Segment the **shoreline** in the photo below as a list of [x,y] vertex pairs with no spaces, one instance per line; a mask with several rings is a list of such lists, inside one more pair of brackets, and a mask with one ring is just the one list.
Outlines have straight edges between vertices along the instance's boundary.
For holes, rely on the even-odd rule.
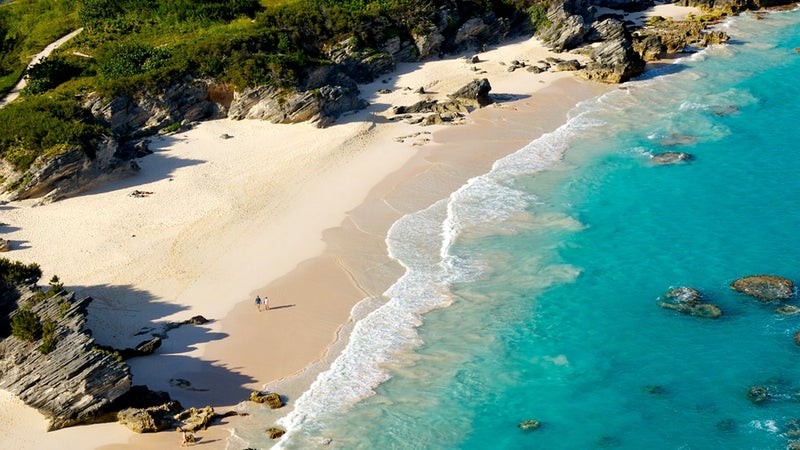
[[[576,80],[570,73],[532,75],[526,72],[504,75],[505,67],[494,67],[498,80],[487,74],[495,94],[527,97],[477,110],[460,126],[421,127],[402,123],[388,123],[377,107],[413,103],[417,97],[404,87],[424,86],[428,95],[443,96],[465,84],[463,79],[450,79],[454,65],[468,77],[475,76],[458,57],[409,65],[407,69],[385,76],[396,86],[392,94],[378,95],[382,80],[362,87],[373,106],[323,131],[307,125],[234,124],[227,120],[205,123],[188,132],[165,137],[156,153],[142,160],[143,174],[130,178],[59,203],[65,208],[102,197],[108,204],[147,201],[122,196],[135,187],[202,205],[213,204],[203,215],[182,221],[183,208],[167,200],[160,208],[113,216],[110,242],[145,241],[114,246],[103,272],[84,267],[76,279],[68,273],[77,263],[62,252],[51,257],[63,264],[56,268],[38,260],[45,272],[43,281],[56,272],[72,291],[78,278],[95,301],[88,322],[100,342],[121,345],[135,344],[142,326],[202,314],[213,321],[208,326],[173,330],[156,355],[130,360],[135,384],[146,384],[154,390],[167,390],[187,407],[210,404],[223,410],[245,400],[249,390],[297,382],[296,390],[334,356],[346,333],[352,307],[366,297],[381,295],[403,271],[386,256],[385,232],[399,218],[451,193],[472,176],[487,172],[494,161],[524,146],[538,135],[565,123],[565,113],[581,100],[595,96],[575,89],[577,85],[600,92],[616,87]],[[213,158],[169,158],[176,147],[206,144],[216,148],[251,140],[256,145],[266,137],[281,142],[282,137],[305,149],[288,155],[271,154],[298,170],[288,173],[261,171],[242,182],[235,171],[226,174],[235,181],[204,186],[209,180],[182,176],[183,169],[216,164]],[[77,427],[39,435],[33,428],[35,446],[59,444],[62,448],[159,448],[179,442],[176,433],[136,435],[118,424],[91,425],[93,439],[85,439],[87,428]],[[486,66],[513,59],[538,59],[512,56],[515,48],[524,47],[552,55],[531,38],[504,44],[487,53]],[[205,442],[224,448],[229,431],[225,423],[246,423],[246,418],[234,418],[201,433]],[[481,152],[485,131],[491,125],[511,136],[489,142],[507,147],[488,155]],[[251,298],[257,293],[269,296],[274,311],[256,313]],[[12,238],[29,244],[31,259],[48,246],[37,240]],[[91,247],[76,261],[98,259],[108,248]],[[394,138],[433,130],[432,141],[424,144],[425,134],[401,144]],[[188,379],[195,390],[179,389],[169,383],[176,378]],[[519,122],[522,116],[542,119],[536,130]],[[244,204],[231,201],[237,198],[257,199],[270,196],[276,200]],[[441,80],[422,73],[440,62]],[[236,128],[231,141],[219,141],[220,132]],[[132,251],[158,255],[155,260],[131,257]],[[257,156],[243,166],[275,162]],[[313,151],[314,144],[331,149],[320,155]],[[83,216],[70,225],[81,231]],[[224,215],[232,210],[240,214],[234,220]],[[185,267],[186,261],[199,261],[199,267]],[[244,136],[255,127],[269,129]],[[165,266],[173,272],[151,274]],[[147,217],[160,219],[158,225],[147,222]],[[267,175],[279,178],[258,184]],[[118,226],[134,220],[133,227]],[[308,218],[315,226],[303,227]],[[330,202],[337,195],[348,197]],[[56,209],[46,205],[36,210]],[[321,239],[308,238],[321,233]]]

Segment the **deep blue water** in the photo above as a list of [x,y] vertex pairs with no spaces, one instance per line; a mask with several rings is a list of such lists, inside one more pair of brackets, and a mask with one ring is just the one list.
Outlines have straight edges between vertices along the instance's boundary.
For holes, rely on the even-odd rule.
[[[373,449],[563,449],[608,448],[631,449],[784,449],[791,437],[791,419],[800,418],[800,349],[791,338],[800,328],[800,316],[781,316],[774,309],[727,287],[736,277],[770,273],[800,281],[800,176],[800,88],[796,81],[800,68],[800,12],[770,14],[762,21],[746,14],[723,25],[733,41],[683,59],[674,65],[575,108],[567,124],[497,163],[491,173],[472,180],[449,198],[396,223],[388,238],[391,252],[409,271],[387,294],[389,301],[376,310],[366,309],[343,354],[295,404],[295,411],[281,423],[292,431],[282,443],[289,448],[317,447]],[[719,320],[698,318],[659,308],[656,303],[668,289],[679,286],[693,286],[725,312]],[[649,155],[668,150],[692,153],[693,161],[672,165],[654,165]],[[767,387],[773,396],[762,404],[753,404],[746,395],[753,384]],[[540,429],[523,431],[517,425],[528,418],[541,421]]]

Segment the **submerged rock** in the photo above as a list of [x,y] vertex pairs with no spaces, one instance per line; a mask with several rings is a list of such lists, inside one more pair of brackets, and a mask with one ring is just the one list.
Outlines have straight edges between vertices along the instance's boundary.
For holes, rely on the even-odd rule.
[[663,297],[669,301],[660,301],[657,303],[659,307],[678,311],[682,313],[704,318],[718,318],[723,315],[722,311],[717,305],[706,303],[701,303],[702,294],[695,289],[687,287],[679,287],[666,292]]
[[775,309],[775,312],[786,316],[796,315],[796,314],[800,313],[800,307],[793,305],[784,305]]
[[754,297],[760,301],[765,302],[787,299],[793,296],[793,282],[788,279],[776,276],[768,275],[758,275],[740,278],[731,283],[730,287],[734,290]]
[[769,393],[767,389],[761,386],[754,386],[750,388],[748,394],[748,398],[754,403],[762,403],[769,398]]
[[534,430],[540,428],[541,424],[538,420],[527,420],[518,424],[518,427],[523,430]]
[[670,164],[682,162],[692,160],[693,158],[692,154],[681,152],[663,152],[661,153],[653,154],[651,157],[651,161],[657,164]]

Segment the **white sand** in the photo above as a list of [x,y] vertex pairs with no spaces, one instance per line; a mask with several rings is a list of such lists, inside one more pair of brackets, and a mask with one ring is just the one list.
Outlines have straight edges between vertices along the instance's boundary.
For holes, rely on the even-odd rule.
[[[120,347],[132,346],[150,336],[135,334],[144,328],[201,314],[213,321],[205,326],[175,329],[155,356],[131,360],[134,383],[168,391],[186,407],[210,404],[220,408],[236,404],[251,390],[295,373],[322,356],[349,315],[350,307],[370,291],[359,274],[341,270],[340,258],[369,260],[382,246],[387,223],[366,230],[372,242],[356,241],[327,257],[328,264],[302,266],[295,273],[306,289],[263,292],[263,288],[327,249],[322,233],[343,223],[348,213],[366,200],[372,189],[435,143],[423,146],[425,135],[399,143],[394,138],[422,131],[428,132],[449,127],[422,127],[387,120],[391,105],[408,105],[428,96],[441,98],[477,77],[487,77],[498,94],[531,94],[557,80],[573,78],[569,73],[532,74],[522,69],[512,73],[502,63],[516,59],[533,63],[549,55],[535,40],[523,40],[480,55],[479,74],[464,59],[456,58],[404,65],[394,74],[362,88],[362,95],[374,105],[323,130],[307,124],[275,125],[261,122],[220,120],[200,124],[190,131],[153,140],[154,154],[141,159],[141,174],[63,201],[36,207],[33,200],[0,206],[13,249],[3,257],[42,265],[44,285],[54,273],[79,296],[93,296],[88,325],[99,342]],[[117,424],[92,425],[45,433],[43,417],[7,395],[0,395],[0,434],[5,448],[59,448],[63,450],[94,448],[161,448],[178,444],[176,433],[136,436]],[[203,435],[209,448],[225,448],[225,425],[219,425]],[[269,295],[273,306],[285,307],[258,315],[251,301],[256,292]],[[170,378],[187,378],[197,390],[177,389],[169,383]],[[412,166],[403,177],[429,170],[428,166]],[[153,193],[141,198],[128,196],[135,189]],[[513,103],[496,106],[513,115]],[[428,93],[420,96],[412,91],[422,85]],[[391,94],[376,94],[382,88],[394,89]]]

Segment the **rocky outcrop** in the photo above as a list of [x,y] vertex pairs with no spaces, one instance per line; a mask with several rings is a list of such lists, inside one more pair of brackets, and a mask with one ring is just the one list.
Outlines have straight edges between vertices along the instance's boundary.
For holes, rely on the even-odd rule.
[[28,405],[37,409],[50,419],[49,430],[57,429],[78,424],[95,422],[112,408],[112,403],[131,388],[131,377],[128,366],[107,352],[94,350],[94,341],[84,327],[87,307],[92,298],[74,299],[72,294],[64,294],[37,300],[31,290],[20,292],[16,302],[21,305],[25,304],[43,320],[49,319],[55,323],[56,344],[53,350],[45,354],[38,350],[42,339],[34,342],[22,341],[13,336],[6,337],[0,344],[0,388],[13,393]]
[[408,123],[418,123],[424,126],[448,123],[454,123],[464,118],[470,110],[488,105],[495,101],[488,95],[491,88],[488,80],[484,79],[472,81],[449,96],[450,100],[441,102],[431,99],[423,100],[408,106],[398,106],[393,108],[393,113],[399,117],[405,118]]
[[265,120],[274,123],[295,123],[308,121],[322,127],[332,124],[337,117],[346,112],[362,109],[368,105],[364,100],[360,99],[357,87],[335,86],[325,85],[320,88],[301,92],[286,94],[272,87],[260,87],[247,89],[241,93],[236,94],[230,108],[229,117],[236,120],[247,119]]
[[284,403],[280,396],[276,393],[262,393],[257,391],[253,391],[250,395],[249,400],[256,403],[261,403],[265,404],[271,408],[269,409],[277,409],[283,407]]
[[94,94],[87,96],[83,106],[90,110],[93,116],[106,126],[117,136],[133,138],[152,135],[163,129],[176,124],[183,124],[201,120],[224,117],[227,106],[223,102],[229,101],[231,88],[210,79],[196,79],[188,77],[168,85],[161,92],[144,91],[132,96],[123,95],[107,98]]
[[0,176],[7,180],[0,188],[0,193],[3,199],[11,201],[32,198],[42,198],[41,203],[46,203],[79,193],[109,181],[121,179],[138,173],[139,167],[135,161],[123,159],[117,154],[118,144],[114,138],[105,138],[102,142],[96,143],[92,149],[74,147],[62,154],[48,159],[45,155],[33,164],[30,169],[24,172],[15,172],[10,167],[0,168]]
[[722,311],[717,305],[706,303],[702,303],[702,294],[695,289],[687,287],[679,287],[669,291],[664,294],[665,301],[659,301],[658,306],[667,309],[675,310],[685,314],[703,318],[718,318],[722,316]]
[[733,14],[748,10],[755,10],[790,5],[795,2],[788,0],[679,0],[676,4],[683,6],[693,6],[708,11],[717,11],[729,14]]
[[285,434],[285,430],[283,430],[279,428],[271,427],[273,428],[270,428],[265,431],[271,440],[272,439],[277,439],[281,437]]
[[199,430],[206,429],[217,416],[211,406],[206,406],[202,408],[189,408],[175,415],[173,418],[178,424],[179,430],[194,432]]
[[484,78],[479,80],[474,80],[456,91],[449,95],[450,98],[468,106],[483,107],[492,103],[495,101],[488,95],[491,90],[491,86],[488,79]]
[[768,275],[759,275],[740,278],[731,283],[730,287],[734,290],[751,296],[762,302],[767,302],[777,300],[784,300],[793,296],[793,282],[788,279],[776,276]]
[[646,26],[634,32],[634,47],[645,60],[657,60],[663,53],[670,54],[683,53],[688,51],[692,48],[702,48],[712,45],[724,43],[729,40],[729,36],[721,30],[707,30],[708,24],[703,22],[695,21],[675,21],[668,19],[653,20]]
[[590,53],[591,61],[587,63],[585,68],[578,72],[579,76],[585,79],[611,83],[620,83],[642,74],[645,67],[645,61],[634,48],[632,36],[624,24],[618,20],[609,18],[597,23],[593,24],[587,38],[591,42],[597,42],[591,48]]
[[182,407],[177,401],[170,401],[162,405],[144,408],[129,408],[121,410],[117,414],[117,419],[119,423],[138,433],[149,433],[161,431],[175,427],[176,421],[174,416],[181,411]]
[[651,155],[651,160],[653,163],[662,165],[665,164],[671,164],[693,160],[693,156],[691,154],[682,152],[662,152]]

